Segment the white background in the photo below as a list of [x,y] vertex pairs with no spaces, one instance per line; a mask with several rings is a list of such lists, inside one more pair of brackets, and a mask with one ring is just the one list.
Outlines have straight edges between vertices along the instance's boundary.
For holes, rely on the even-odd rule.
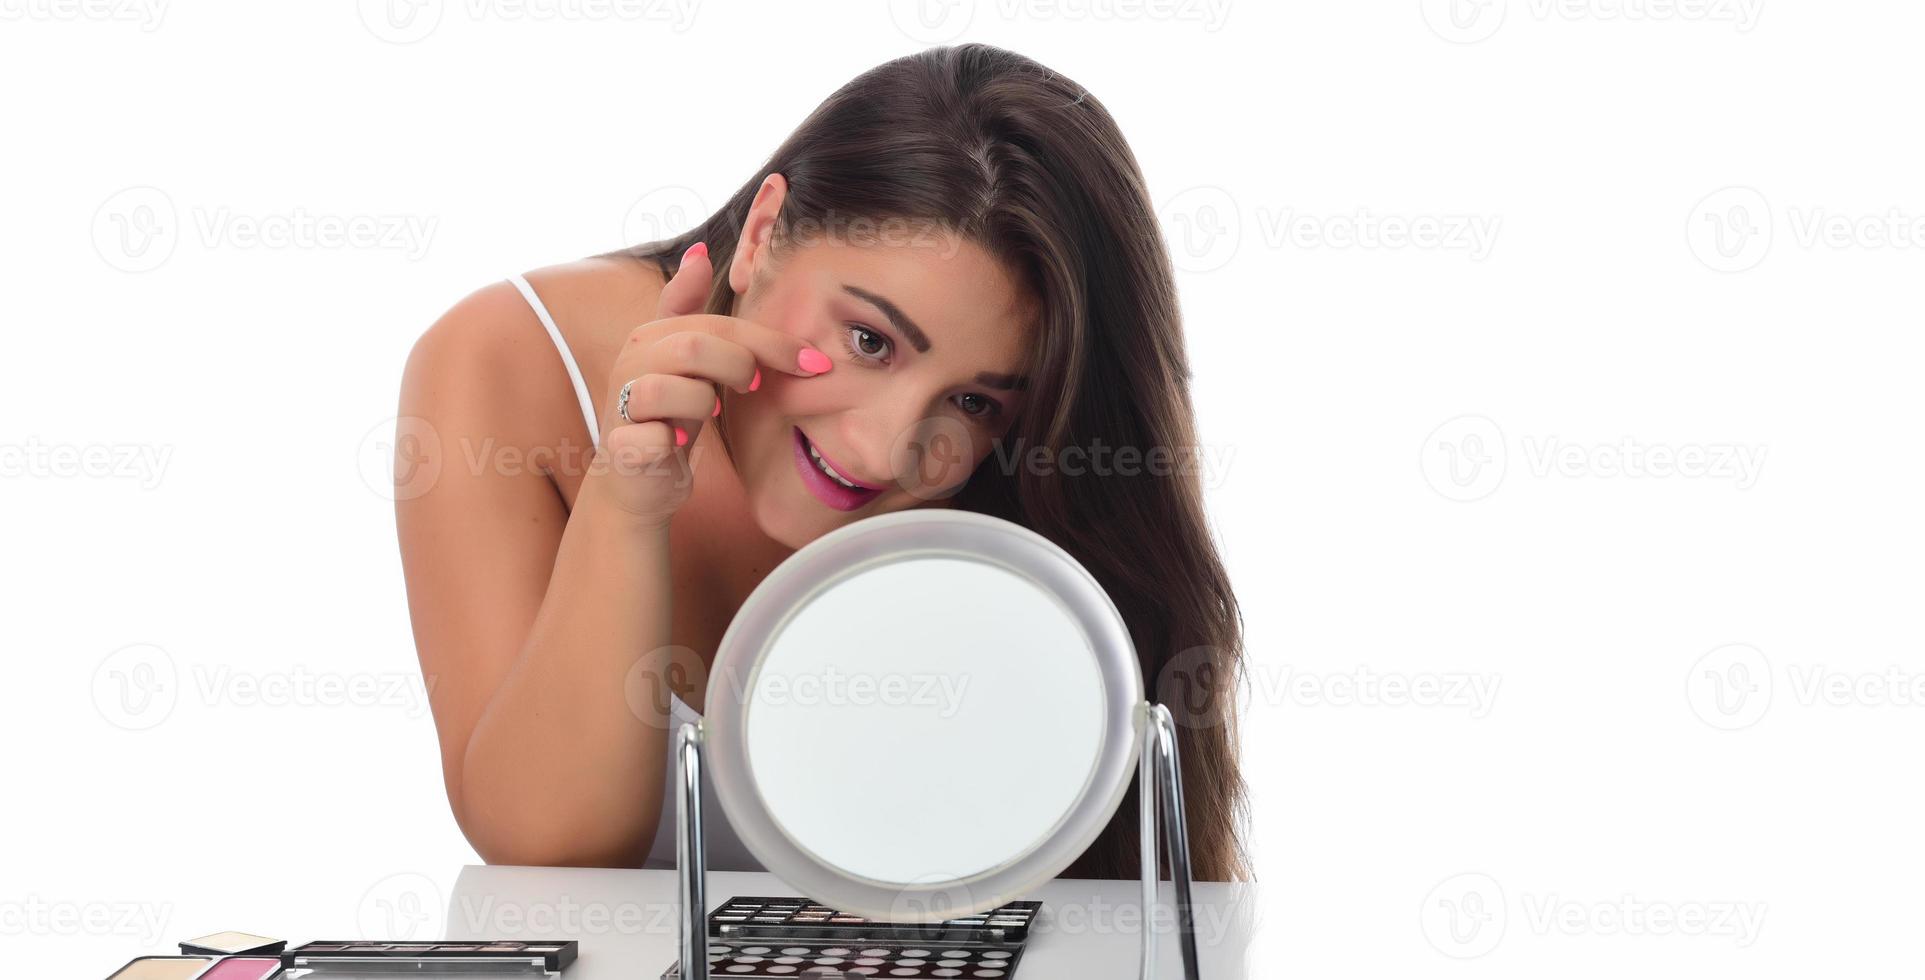
[[[1919,291],[1925,259],[1917,50],[1925,9],[1905,2],[1586,2],[1184,3],[660,4],[429,2],[397,29],[378,0],[360,5],[167,2],[148,7],[0,0],[0,280],[0,465],[6,683],[0,686],[7,830],[0,846],[0,933],[12,976],[102,976],[127,957],[217,929],[353,936],[381,896],[475,860],[448,814],[409,632],[384,468],[400,370],[414,337],[459,297],[500,276],[655,237],[718,204],[818,101],[863,69],[934,42],[983,39],[1031,55],[1091,88],[1132,141],[1176,250],[1215,520],[1247,615],[1252,688],[1245,726],[1263,906],[1260,976],[1619,976],[1632,969],[1748,976],[1850,975],[1911,961],[1921,908],[1914,752],[1920,731]],[[363,248],[249,235],[319,221],[405,229]]]

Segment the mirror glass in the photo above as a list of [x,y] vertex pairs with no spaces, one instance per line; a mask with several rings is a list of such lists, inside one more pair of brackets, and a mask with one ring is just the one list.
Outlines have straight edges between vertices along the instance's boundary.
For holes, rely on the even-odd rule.
[[949,554],[926,553],[874,563],[842,575],[803,601],[772,636],[742,700],[746,757],[757,790],[777,827],[798,846],[846,873],[886,883],[914,883],[964,878],[1008,864],[1046,841],[1089,787],[1104,747],[1107,720],[1103,671],[1079,622],[1052,594],[1008,567]]

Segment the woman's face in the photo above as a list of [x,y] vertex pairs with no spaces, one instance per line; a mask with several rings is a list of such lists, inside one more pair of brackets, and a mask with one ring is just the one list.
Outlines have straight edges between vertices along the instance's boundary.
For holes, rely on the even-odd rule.
[[[805,228],[773,254],[768,239],[787,187],[781,175],[770,175],[759,191],[728,272],[737,299],[734,315],[801,338],[831,358],[832,370],[809,378],[765,369],[756,392],[729,396],[728,414],[735,467],[751,512],[765,534],[792,549],[859,518],[920,506],[943,506],[990,452],[990,440],[1007,432],[1025,397],[1019,373],[1031,334],[1031,308],[1012,277],[978,245],[928,228],[871,223],[812,234]],[[816,454],[844,478],[865,488],[850,490],[824,472]]]

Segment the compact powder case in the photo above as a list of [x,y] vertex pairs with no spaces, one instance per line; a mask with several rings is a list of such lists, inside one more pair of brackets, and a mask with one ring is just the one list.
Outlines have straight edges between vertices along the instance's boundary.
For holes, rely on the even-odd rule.
[[286,948],[286,941],[242,932],[226,931],[179,943],[180,952],[185,955],[236,955],[241,954],[278,955]]
[[[735,897],[708,916],[710,974],[715,977],[774,978],[858,977],[1005,980],[1013,975],[1041,902],[1012,902],[978,914],[932,923],[884,922],[846,913],[799,897]],[[663,980],[680,980],[679,960],[662,974]]]

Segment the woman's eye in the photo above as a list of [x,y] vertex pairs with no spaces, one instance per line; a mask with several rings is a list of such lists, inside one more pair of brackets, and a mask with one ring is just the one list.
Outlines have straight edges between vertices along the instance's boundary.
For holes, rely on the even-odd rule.
[[[999,403],[980,395],[972,393],[961,396],[961,400],[964,404],[963,410],[973,418],[979,421],[988,421],[994,419],[1000,413],[1001,407]],[[969,405],[971,399],[981,407],[972,409]]]
[[844,346],[848,350],[852,360],[873,363],[882,361],[891,343],[887,338],[873,330],[854,324],[849,324],[843,336]]
[[[843,333],[843,344],[849,355],[849,359],[868,366],[879,366],[886,362],[886,356],[892,347],[892,342],[882,333],[850,322]],[[974,392],[959,397],[960,408],[974,421],[986,423],[1001,415],[1002,405],[994,400]]]

